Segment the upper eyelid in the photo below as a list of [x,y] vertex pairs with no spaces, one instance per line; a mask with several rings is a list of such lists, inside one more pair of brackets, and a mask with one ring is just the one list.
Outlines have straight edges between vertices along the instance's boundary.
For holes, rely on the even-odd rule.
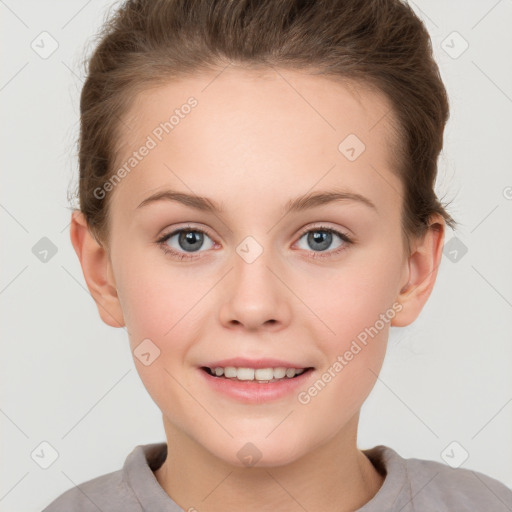
[[213,240],[213,237],[208,229],[202,227],[190,226],[183,226],[176,228],[172,229],[167,233],[165,233],[159,237],[159,240],[169,237],[173,236],[183,231],[195,231],[202,232],[207,235]]

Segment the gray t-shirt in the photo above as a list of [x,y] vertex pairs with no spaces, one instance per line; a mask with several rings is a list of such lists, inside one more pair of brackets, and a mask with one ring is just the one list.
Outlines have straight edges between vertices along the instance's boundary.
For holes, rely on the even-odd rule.
[[[439,462],[413,458],[405,459],[392,449],[382,444],[363,451],[377,469],[385,478],[382,486],[373,498],[355,512],[512,512],[512,490],[502,483],[477,471],[461,468],[452,468]],[[160,467],[167,455],[167,443],[154,443],[136,446],[126,459],[122,469],[94,478],[66,491],[46,507],[42,512],[183,512],[181,508],[174,502],[158,483],[153,471]]]

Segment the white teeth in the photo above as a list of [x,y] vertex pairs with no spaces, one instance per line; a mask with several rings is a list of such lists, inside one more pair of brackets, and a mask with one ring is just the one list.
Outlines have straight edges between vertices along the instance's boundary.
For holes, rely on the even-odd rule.
[[240,380],[254,380],[255,370],[251,368],[238,368],[236,377]]
[[228,367],[224,368],[224,376],[227,378],[233,378],[237,377],[237,369],[233,367]]
[[216,367],[210,370],[210,372],[218,377],[234,378],[243,381],[250,381],[254,380],[263,382],[267,382],[285,378],[292,378],[303,373],[306,369],[288,368],[281,367],[273,368],[261,368],[257,369],[244,367],[235,368],[237,367]]
[[258,380],[272,380],[274,377],[274,372],[272,368],[267,368],[263,369],[256,369],[254,373],[255,375],[255,379]]
[[286,374],[286,368],[283,367],[273,368],[273,374],[274,378],[278,379],[279,378],[284,378]]

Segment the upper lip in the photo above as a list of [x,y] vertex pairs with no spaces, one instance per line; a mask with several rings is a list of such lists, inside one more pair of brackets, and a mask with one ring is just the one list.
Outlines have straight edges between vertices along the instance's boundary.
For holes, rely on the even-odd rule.
[[277,359],[269,358],[250,359],[238,357],[236,358],[225,359],[213,362],[206,363],[204,366],[213,369],[217,367],[233,367],[240,368],[240,367],[257,369],[268,368],[274,368],[281,367],[303,369],[310,368],[310,366],[306,366],[299,363],[299,364]]

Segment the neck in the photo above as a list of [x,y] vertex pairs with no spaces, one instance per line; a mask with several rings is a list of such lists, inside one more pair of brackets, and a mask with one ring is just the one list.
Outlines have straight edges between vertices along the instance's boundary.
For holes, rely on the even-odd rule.
[[219,512],[239,508],[247,512],[260,511],[263,502],[267,509],[279,512],[314,510],[343,512],[356,510],[372,499],[382,485],[384,478],[375,468],[370,461],[356,446],[356,439],[358,415],[340,433],[315,450],[286,465],[263,467],[240,467],[231,465],[213,455],[181,431],[164,422],[168,446],[167,457],[162,466],[155,471],[155,476],[163,489],[184,510],[200,510],[204,512]]

